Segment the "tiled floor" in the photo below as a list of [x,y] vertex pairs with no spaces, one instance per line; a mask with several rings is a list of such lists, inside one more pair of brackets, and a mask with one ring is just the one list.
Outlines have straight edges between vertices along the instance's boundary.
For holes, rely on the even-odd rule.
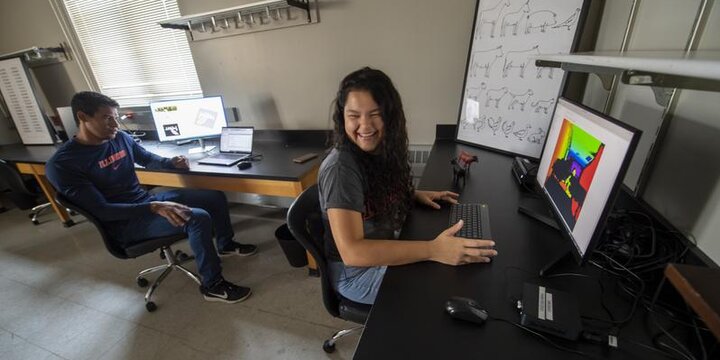
[[[339,329],[353,327],[352,323],[333,318],[323,308],[318,278],[307,277],[307,269],[290,268],[274,237],[274,229],[283,223],[285,210],[234,204],[230,209],[237,240],[258,245],[259,253],[251,258],[223,258],[224,275],[227,279],[252,288],[254,294],[245,302],[233,305],[204,302],[194,282],[179,273],[169,275],[156,294],[157,312],[149,313],[144,309],[143,290],[135,285],[137,271],[161,263],[156,254],[130,260],[115,259],[106,251],[94,227],[81,217],[76,217],[77,226],[65,229],[53,212],[41,216],[41,225],[33,226],[23,211],[13,210],[0,214],[0,359],[335,359],[350,359],[358,340],[357,334],[338,341],[336,354],[326,355],[321,348],[323,340]],[[188,245],[184,243],[179,247],[189,253]]]

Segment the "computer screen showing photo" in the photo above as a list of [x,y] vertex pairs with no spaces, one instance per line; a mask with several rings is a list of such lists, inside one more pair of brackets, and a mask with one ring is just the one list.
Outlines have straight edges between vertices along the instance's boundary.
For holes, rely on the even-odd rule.
[[157,132],[160,141],[171,141],[206,138],[220,135],[223,127],[227,126],[223,102],[220,96],[202,98],[162,101],[149,103]]
[[566,99],[560,99],[557,104],[541,158],[537,175],[537,181],[565,233],[572,241],[580,260],[584,260],[600,236],[607,216],[611,209],[633,152],[639,138],[639,131],[607,116],[595,112],[583,106],[573,103]]

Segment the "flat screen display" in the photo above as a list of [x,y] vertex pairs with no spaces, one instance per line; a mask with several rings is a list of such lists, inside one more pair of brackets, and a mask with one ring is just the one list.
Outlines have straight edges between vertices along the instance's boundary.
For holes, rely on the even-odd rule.
[[202,138],[212,137],[220,135],[223,127],[227,126],[223,102],[220,96],[202,98],[162,101],[149,103],[157,132],[160,141],[171,141]]
[[605,223],[605,218],[612,208],[618,190],[639,137],[639,131],[608,117],[565,99],[560,99],[556,106],[537,173],[537,181],[565,233],[572,241],[577,254],[582,260],[591,251],[594,244],[601,234]]

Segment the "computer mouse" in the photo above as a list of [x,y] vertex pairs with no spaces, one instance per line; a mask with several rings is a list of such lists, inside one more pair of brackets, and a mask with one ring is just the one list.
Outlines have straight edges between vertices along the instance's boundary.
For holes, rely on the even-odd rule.
[[249,161],[241,161],[243,162],[239,162],[237,166],[239,168],[237,169],[244,170],[250,168],[252,165],[253,164]]
[[475,323],[478,324],[484,324],[488,317],[487,311],[481,308],[479,304],[475,300],[464,297],[452,297],[445,302],[445,311],[453,318]]

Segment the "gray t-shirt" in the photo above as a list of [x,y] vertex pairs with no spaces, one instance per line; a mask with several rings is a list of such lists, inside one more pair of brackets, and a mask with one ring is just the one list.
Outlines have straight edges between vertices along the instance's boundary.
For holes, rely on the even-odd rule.
[[318,180],[319,197],[325,229],[325,252],[329,260],[342,261],[331,233],[327,219],[327,208],[338,208],[356,211],[363,214],[364,237],[368,239],[394,239],[394,231],[389,225],[367,218],[367,212],[365,206],[365,192],[367,180],[353,154],[345,150],[333,149],[320,166]]

